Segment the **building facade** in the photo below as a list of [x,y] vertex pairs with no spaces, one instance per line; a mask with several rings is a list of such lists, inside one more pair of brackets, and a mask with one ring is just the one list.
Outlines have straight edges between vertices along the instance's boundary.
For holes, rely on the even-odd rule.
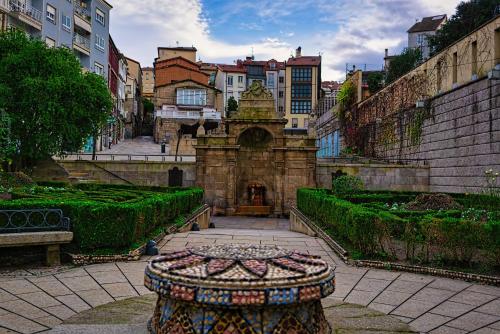
[[422,58],[425,60],[429,58],[431,50],[430,50],[428,42],[428,37],[435,35],[438,30],[447,22],[447,15],[438,15],[430,17],[425,17],[420,21],[416,22],[408,31],[408,47],[411,48],[420,49],[422,54]]
[[232,97],[239,103],[240,96],[246,89],[247,76],[246,73],[247,71],[245,67],[240,64],[238,65],[219,65],[218,68],[215,81],[215,87],[222,91],[223,98],[223,102],[222,117],[227,117],[228,113],[228,100]]
[[128,57],[126,58],[127,66],[127,76],[125,90],[125,138],[133,138],[141,134],[142,118],[142,71],[140,63]]
[[302,56],[301,51],[301,46],[296,51],[296,56],[289,58],[286,63],[285,86],[285,117],[288,121],[286,128],[300,130],[308,130],[309,120],[311,112],[316,106],[322,94],[321,85],[321,56]]
[[194,155],[194,145],[198,134],[218,128],[222,119],[222,92],[210,84],[210,75],[201,70],[203,63],[193,61],[196,57],[196,48],[158,48],[158,57],[155,61],[154,68],[155,79],[154,100],[155,105],[154,124],[154,141],[171,143],[170,148],[175,147],[175,151],[182,155]]
[[44,0],[26,0],[22,1],[18,0],[0,0],[0,30],[5,30],[13,28],[24,31],[33,37],[40,37],[42,33],[44,18]]
[[143,75],[142,88],[142,94],[144,98],[152,99],[154,96],[154,89],[155,83],[154,72],[154,68],[152,67],[143,67],[142,70]]

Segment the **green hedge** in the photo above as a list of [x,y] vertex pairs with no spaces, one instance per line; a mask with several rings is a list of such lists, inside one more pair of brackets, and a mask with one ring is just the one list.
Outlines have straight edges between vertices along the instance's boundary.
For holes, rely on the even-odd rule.
[[40,187],[31,188],[14,192],[12,201],[0,201],[0,209],[53,208],[60,208],[71,219],[72,229],[74,233],[74,243],[79,251],[87,252],[102,248],[121,249],[129,247],[136,241],[144,239],[153,231],[161,227],[165,227],[173,223],[177,216],[189,213],[202,204],[203,190],[196,188],[174,189],[154,187],[129,187],[102,185],[82,185],[63,189]]
[[[390,244],[394,245],[394,240],[403,241],[407,259],[429,261],[429,251],[438,249],[442,258],[455,262],[468,263],[480,256],[485,256],[495,265],[500,265],[500,222],[498,214],[486,222],[470,220],[461,218],[462,212],[457,210],[441,211],[428,211],[420,212],[404,210],[390,210],[385,207],[388,192],[379,197],[384,199],[384,204],[371,202],[358,204],[333,196],[329,191],[320,189],[299,189],[297,193],[297,205],[299,210],[339,240],[345,241],[366,255],[373,255],[379,252],[391,253]],[[481,205],[486,206],[494,203],[496,199],[488,199]],[[374,194],[365,194],[370,200],[378,196]],[[464,203],[470,203],[474,197],[469,195]],[[395,193],[395,197],[401,198],[400,194]]]

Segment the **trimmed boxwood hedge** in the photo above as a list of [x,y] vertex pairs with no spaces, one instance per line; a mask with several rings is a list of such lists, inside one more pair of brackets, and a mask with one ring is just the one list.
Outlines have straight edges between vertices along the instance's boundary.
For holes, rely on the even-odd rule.
[[74,187],[63,188],[49,187],[32,187],[14,191],[12,201],[0,201],[0,209],[57,208],[62,209],[65,215],[71,219],[71,223],[74,234],[74,244],[78,251],[85,252],[93,251],[101,248],[112,249],[123,249],[131,246],[135,241],[144,239],[153,231],[172,224],[177,217],[191,212],[202,204],[203,190],[198,188],[186,188],[182,189],[154,187],[144,187],[86,184],[82,184]]
[[[339,240],[345,241],[357,250],[366,255],[374,255],[379,252],[391,253],[388,247],[395,240],[403,241],[407,259],[429,261],[429,250],[438,251],[443,258],[454,262],[469,263],[479,255],[486,256],[489,262],[495,265],[500,265],[500,224],[498,212],[500,206],[495,206],[499,199],[481,195],[458,195],[458,199],[465,207],[486,208],[492,207],[497,217],[486,222],[463,219],[461,210],[437,211],[429,211],[389,210],[384,203],[408,202],[413,199],[418,193],[392,193],[387,192],[377,193],[367,193],[348,196],[349,200],[336,197],[330,191],[322,189],[298,189],[297,194],[297,205],[299,210]],[[397,200],[389,200],[391,193]]]

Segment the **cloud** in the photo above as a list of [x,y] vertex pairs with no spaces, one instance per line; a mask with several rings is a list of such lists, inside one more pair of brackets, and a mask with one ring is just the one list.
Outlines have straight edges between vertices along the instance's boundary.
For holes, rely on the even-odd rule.
[[117,45],[126,55],[138,60],[144,66],[153,63],[157,46],[174,46],[177,42],[182,46],[195,46],[198,50],[198,56],[205,61],[230,61],[248,54],[253,47],[256,57],[284,59],[288,57],[291,47],[286,43],[274,37],[263,37],[253,43],[237,44],[231,44],[213,37],[210,32],[208,19],[204,17],[202,3],[198,0],[183,0],[180,6],[178,0],[109,0],[114,7],[111,16],[112,24],[111,33]]
[[[145,66],[152,64],[158,46],[175,46],[177,41],[181,46],[195,46],[198,50],[198,56],[205,61],[232,63],[236,59],[249,54],[253,48],[256,58],[286,60],[297,45],[303,46],[303,54],[316,55],[321,52],[323,56],[323,80],[341,80],[345,75],[345,63],[369,64],[369,68],[382,68],[384,48],[389,48],[391,53],[399,52],[406,44],[406,31],[417,18],[444,13],[451,14],[460,0],[258,0],[248,1],[244,0],[218,1],[219,7],[204,7],[201,0],[182,0],[181,5],[179,0],[109,0],[114,7],[111,16],[111,31],[117,45],[126,55],[138,60]],[[209,27],[219,27],[223,24],[230,29],[237,29],[248,40],[245,30],[252,31],[253,42],[238,43],[225,41],[223,36],[214,36]]]

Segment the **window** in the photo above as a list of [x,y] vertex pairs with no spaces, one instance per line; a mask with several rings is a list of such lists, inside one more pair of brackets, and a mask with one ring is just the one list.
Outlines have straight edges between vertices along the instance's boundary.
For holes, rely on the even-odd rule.
[[228,91],[227,94],[228,98],[233,97],[233,91]]
[[232,86],[233,84],[233,76],[228,76],[227,79],[227,84],[228,86]]
[[52,48],[56,46],[56,41],[48,37],[46,37],[45,41],[47,46]]
[[96,9],[95,18],[97,22],[98,22],[104,26],[105,26],[105,13],[101,10],[97,8]]
[[104,76],[104,69],[103,65],[99,64],[100,63],[95,62],[94,67],[94,72],[99,75]]
[[278,109],[280,113],[283,113],[283,108],[284,110],[283,106],[279,106]]
[[292,118],[292,128],[298,128],[298,119],[296,118]]
[[442,69],[442,65],[441,61],[439,61],[436,66],[437,77],[436,82],[437,80],[437,92],[440,93],[442,88],[441,89],[442,83],[442,75],[441,71]]
[[245,78],[242,76],[238,76],[238,84],[243,84],[243,80]]
[[308,118],[304,119],[304,128],[308,128],[308,119],[306,119]]
[[132,92],[132,86],[130,85],[126,85],[126,94],[131,94]]
[[149,74],[147,71],[145,76],[146,78],[146,80],[149,80]]
[[458,72],[457,68],[458,64],[457,63],[458,59],[457,52],[455,52],[454,54],[453,52],[452,67],[452,83],[457,83],[458,80],[457,76]]
[[279,78],[279,83],[284,83],[284,78],[285,77],[281,76]]
[[292,100],[291,104],[291,113],[294,114],[306,114],[310,113],[311,109],[311,101],[296,101]]
[[292,68],[292,81],[311,81],[312,79],[312,68],[311,68],[296,67]]
[[276,63],[273,62],[269,64],[271,69],[275,69],[276,67]]
[[181,89],[177,89],[177,104],[184,105],[199,105],[203,106],[206,105],[206,101],[207,99],[206,95],[206,90],[202,89],[189,89],[183,88]]
[[46,10],[46,16],[47,20],[55,24],[56,24],[56,8],[48,4],[47,3]]
[[267,86],[270,87],[274,87],[275,81],[275,74],[273,73],[268,73],[267,82]]
[[95,42],[96,48],[97,48],[102,51],[106,50],[105,49],[105,39],[99,35],[96,35]]
[[418,34],[417,37],[417,45],[420,46],[424,46],[425,42],[425,34]]
[[291,94],[292,98],[311,98],[312,90],[312,86],[310,85],[292,85]]
[[67,30],[71,30],[71,17],[63,14],[62,17],[62,26]]
[[478,62],[477,55],[477,41],[473,41],[471,45],[471,68],[472,76],[477,76],[477,60]]
[[283,98],[284,94],[284,92],[283,91],[279,91],[278,95],[279,93],[279,98]]

